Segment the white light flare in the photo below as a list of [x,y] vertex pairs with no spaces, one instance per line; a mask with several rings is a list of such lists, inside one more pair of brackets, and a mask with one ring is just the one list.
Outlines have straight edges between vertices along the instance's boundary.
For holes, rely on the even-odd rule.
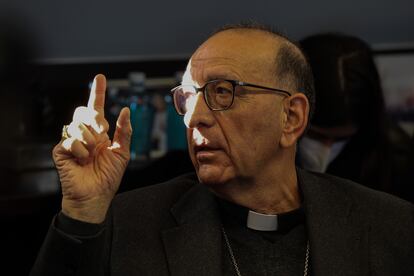
[[114,150],[122,148],[121,147],[121,146],[118,142],[114,142],[110,147],[107,148],[110,150]]
[[208,144],[208,140],[203,136],[197,128],[195,128],[192,133],[192,138],[195,143],[195,145],[199,146]]

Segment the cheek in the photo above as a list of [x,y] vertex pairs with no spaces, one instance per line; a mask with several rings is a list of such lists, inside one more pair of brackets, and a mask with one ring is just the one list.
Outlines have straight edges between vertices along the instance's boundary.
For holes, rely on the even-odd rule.
[[231,156],[234,161],[244,168],[249,164],[253,162],[256,162],[265,155],[272,154],[277,150],[281,131],[281,121],[279,116],[274,112],[272,113],[260,111],[256,111],[254,115],[249,115],[253,113],[242,113],[237,116],[237,121],[232,121],[231,127],[224,128],[225,135],[227,138]]

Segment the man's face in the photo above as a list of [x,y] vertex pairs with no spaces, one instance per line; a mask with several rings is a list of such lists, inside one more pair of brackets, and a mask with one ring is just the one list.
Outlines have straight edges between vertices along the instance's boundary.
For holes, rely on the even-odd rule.
[[[283,97],[273,93],[257,93],[257,89],[246,87],[239,87],[236,91],[234,102],[230,109],[223,111],[211,111],[206,104],[201,93],[197,95],[194,105],[184,116],[184,120],[187,127],[187,136],[190,155],[200,181],[207,185],[219,185],[235,180],[247,180],[256,176],[277,162],[283,111],[282,105]],[[249,31],[244,32],[224,31],[214,36],[204,43],[191,58],[183,78],[183,84],[191,84],[201,88],[209,80],[220,79],[238,80],[269,87],[279,88],[274,73],[274,62],[277,51],[277,45],[274,38],[259,31]]]

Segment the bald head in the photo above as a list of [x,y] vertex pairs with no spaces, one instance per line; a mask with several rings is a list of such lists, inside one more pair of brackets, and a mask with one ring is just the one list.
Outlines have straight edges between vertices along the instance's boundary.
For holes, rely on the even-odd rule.
[[[208,81],[207,75],[211,78],[222,78],[242,80],[246,82],[250,82],[254,79],[259,80],[268,85],[273,86],[277,84],[274,77],[275,71],[275,54],[278,50],[279,46],[278,40],[271,36],[261,31],[253,30],[240,30],[228,30],[217,33],[211,37],[201,45],[193,55],[191,61],[192,72],[197,72],[202,75],[192,76],[203,81]],[[226,64],[231,66],[225,69],[229,72],[221,72],[220,67],[221,64]]]
[[[305,56],[299,47],[292,41],[281,33],[276,32],[265,26],[254,24],[240,24],[225,26],[212,34],[197,50],[192,57],[192,66],[196,65],[198,60],[205,58],[208,51],[220,51],[223,57],[232,57],[239,65],[249,69],[250,73],[266,78],[266,83],[273,86],[294,92],[301,92],[305,94],[309,101],[310,105],[310,115],[313,111],[314,101],[314,91],[312,71]],[[248,79],[241,80],[248,82]]]

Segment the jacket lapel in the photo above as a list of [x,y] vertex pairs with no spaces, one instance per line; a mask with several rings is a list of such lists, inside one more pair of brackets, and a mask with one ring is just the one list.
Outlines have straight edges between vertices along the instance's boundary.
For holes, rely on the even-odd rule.
[[[306,223],[310,244],[311,269],[314,275],[367,275],[369,267],[368,252],[368,244],[369,234],[366,230],[364,221],[359,215],[357,204],[354,204],[352,196],[336,181],[332,181],[332,177],[323,177],[298,169],[298,181],[304,196],[304,206],[306,217]],[[222,244],[221,223],[214,195],[201,185],[195,185],[172,207],[171,212],[177,222],[177,226],[163,231],[162,236],[171,276],[192,275],[222,275]]]
[[171,212],[176,220],[178,226],[163,231],[162,235],[170,272],[172,276],[190,275],[221,275],[221,262],[222,258],[221,241],[221,225],[216,203],[213,194],[204,187],[200,185],[196,185],[191,189],[172,207]]
[[367,231],[364,231],[364,221],[359,217],[359,213],[356,206],[353,202],[351,197],[341,185],[349,185],[345,183],[338,183],[330,177],[319,177],[306,171],[298,170],[298,179],[304,198],[304,205],[306,217],[307,231],[309,236],[311,253],[311,262],[312,270],[314,275],[368,275],[368,263],[367,258],[368,254],[367,243],[368,238]]

